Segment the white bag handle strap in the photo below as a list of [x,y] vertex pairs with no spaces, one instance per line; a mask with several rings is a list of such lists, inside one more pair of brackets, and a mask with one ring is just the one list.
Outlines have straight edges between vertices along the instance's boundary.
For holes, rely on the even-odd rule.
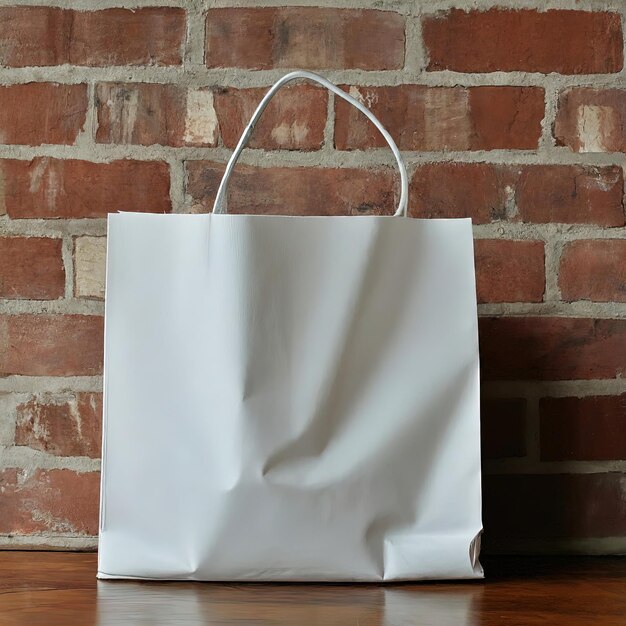
[[275,83],[260,102],[244,130],[238,143],[227,164],[225,171],[218,189],[213,208],[213,213],[226,213],[224,200],[227,184],[233,169],[241,153],[247,144],[254,128],[264,110],[273,96],[285,84],[294,80],[304,78],[320,84],[358,109],[373,123],[383,136],[394,154],[400,175],[401,183],[401,192],[398,207],[394,216],[406,216],[408,197],[408,179],[405,167],[398,149],[393,139],[373,113],[357,100],[324,78],[314,73],[306,71],[295,71],[285,75]]

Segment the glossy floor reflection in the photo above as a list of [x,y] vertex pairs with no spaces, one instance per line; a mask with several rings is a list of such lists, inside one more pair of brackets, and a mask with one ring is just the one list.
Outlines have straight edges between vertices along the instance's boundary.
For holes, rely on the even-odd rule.
[[141,624],[165,625],[178,624],[246,624],[295,626],[305,624],[379,626],[393,626],[407,624],[468,626],[477,622],[472,617],[475,612],[475,600],[481,595],[482,587],[472,584],[433,592],[427,589],[403,588],[394,589],[381,587],[345,585],[319,586],[315,585],[192,585],[184,584],[146,586],[138,583],[106,583],[98,583],[97,591],[98,625]]
[[512,558],[483,559],[488,577],[485,581],[383,585],[148,583],[129,581],[95,581],[96,554],[28,552],[0,552],[0,626],[42,625],[125,626],[197,625],[294,626],[451,626],[496,625],[516,626],[551,625],[626,626],[626,558],[570,558],[558,559]]

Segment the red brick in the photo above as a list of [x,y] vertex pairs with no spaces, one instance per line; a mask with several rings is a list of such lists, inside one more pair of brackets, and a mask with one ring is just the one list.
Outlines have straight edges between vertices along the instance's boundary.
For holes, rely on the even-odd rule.
[[[395,212],[399,194],[396,173],[390,169],[373,170],[340,168],[260,168],[238,165],[229,181],[228,190],[228,212],[235,213],[300,215],[391,214]],[[188,173],[187,191],[193,201],[192,212],[206,212],[212,210],[216,192],[224,170],[224,165],[201,161],[191,161],[187,163]]]
[[542,302],[545,283],[544,245],[541,241],[479,240],[475,240],[475,254],[477,293],[479,302]]
[[522,398],[483,398],[481,402],[481,424],[482,456],[486,459],[495,459],[511,457],[522,457],[526,455],[526,443],[525,439],[526,425],[526,400]]
[[564,380],[613,378],[622,376],[626,371],[626,320],[540,317],[499,317],[479,319],[481,360],[481,371],[484,380]]
[[[327,113],[327,91],[308,85],[286,86],[274,96],[254,130],[248,145],[253,148],[302,150],[316,150],[322,147]],[[234,148],[258,104],[268,89],[241,89],[225,88],[215,93],[215,104],[223,143],[230,148]]]
[[96,11],[77,11],[51,7],[31,6],[27,7],[5,7],[0,9],[0,38],[3,42],[0,58],[1,65],[16,67],[61,65],[66,64],[92,66],[125,65],[179,65],[182,59],[181,53],[186,27],[184,9],[159,7],[128,9],[115,8]]
[[480,163],[434,163],[418,167],[412,180],[409,198],[409,214],[415,217],[471,217],[475,223],[487,223],[499,220],[505,220],[535,223],[584,223],[605,226],[624,226],[623,189],[623,172],[619,166],[596,167],[573,165],[547,165],[515,166]]
[[542,12],[531,10],[490,9],[485,11],[455,9],[424,17],[422,21],[423,35],[428,58],[428,70],[452,70],[462,72],[522,71],[531,72],[571,74],[606,73],[618,72],[623,66],[623,45],[620,14],[616,13],[567,10],[550,10]]
[[[507,218],[507,208],[511,203],[512,195],[505,192],[508,182],[507,171],[500,166],[483,163],[434,163],[417,167],[410,185],[409,200],[409,213],[412,217],[433,218],[471,217],[474,223],[486,223]],[[508,207],[508,212],[513,213],[512,209]]]
[[78,315],[0,315],[0,376],[12,375],[49,376],[98,375],[102,372],[103,344],[103,318],[98,316]]
[[40,157],[30,161],[18,160],[4,160],[0,162],[4,178],[4,201],[7,212],[11,218],[103,218],[109,213],[119,211],[168,212],[172,209],[169,194],[169,170],[166,163],[154,161],[141,161],[123,160],[101,163]]
[[583,300],[588,300],[600,302],[626,302],[626,240],[604,240],[575,241],[568,244],[563,248],[559,276],[559,286],[563,299],[568,301]]
[[521,539],[583,538],[594,537],[624,536],[626,529],[626,500],[623,496],[624,474],[616,472],[595,474],[505,475],[484,476],[483,481],[483,516],[486,537],[510,546],[512,540]]
[[254,69],[289,68],[386,70],[403,68],[405,41],[404,31],[405,19],[395,12],[371,10],[294,7],[268,7],[264,8],[221,8],[209,10],[207,14],[206,45],[206,64],[210,67],[242,67]]
[[78,393],[56,397],[49,394],[31,398],[28,402],[18,405],[15,444],[21,446],[26,446],[58,456],[86,456],[94,458],[100,457],[102,431],[101,427],[102,411],[102,393]]
[[32,473],[24,470],[10,468],[0,472],[0,500],[2,504],[2,514],[0,518],[0,533],[5,534],[26,535],[35,533],[96,535],[98,531],[98,516],[100,472],[81,473],[70,470],[48,470],[36,469]]
[[2,237],[0,241],[0,298],[10,298],[39,299],[43,300],[60,298],[64,295],[65,285],[65,272],[62,257],[62,243],[60,239],[46,238]]
[[[178,84],[124,83],[101,83],[96,86],[96,101],[98,120],[96,140],[100,143],[183,146],[216,146],[220,132],[226,147],[234,147],[258,103],[269,88],[251,89],[222,88],[215,93],[209,89],[189,89]],[[322,146],[327,112],[327,91],[309,85],[287,86],[273,98],[256,128],[249,145],[256,148],[314,150]]]
[[181,85],[173,84],[132,83],[101,83],[96,86],[96,103],[98,122],[96,133],[96,142],[104,143],[149,145],[156,144],[179,147],[187,145],[212,147],[217,145],[218,135],[218,127],[216,115],[213,105],[213,93],[208,89],[189,89]]
[[610,227],[624,225],[623,192],[623,169],[618,166],[596,167],[582,166],[546,165],[524,168],[516,185],[516,200],[522,221],[540,223],[587,223]]
[[569,397],[559,398],[541,398],[540,403],[541,435],[541,459],[545,461],[584,460],[590,461],[619,460],[626,460],[626,394],[619,396]]
[[85,124],[87,105],[87,86],[81,84],[65,85],[50,83],[28,83],[4,86],[0,86],[0,135],[4,144],[40,145],[45,144],[73,144]]
[[554,130],[557,145],[566,146],[577,152],[626,152],[626,90],[612,89],[573,88],[564,91],[559,98]]
[[[401,150],[480,150],[503,149],[536,149],[541,133],[541,122],[544,116],[544,90],[536,87],[487,86],[477,87],[432,87],[421,85],[402,85],[393,87],[343,87],[369,107],[393,137]],[[338,149],[362,149],[386,146],[384,138],[365,116],[354,107],[343,100],[335,98],[335,144]]]

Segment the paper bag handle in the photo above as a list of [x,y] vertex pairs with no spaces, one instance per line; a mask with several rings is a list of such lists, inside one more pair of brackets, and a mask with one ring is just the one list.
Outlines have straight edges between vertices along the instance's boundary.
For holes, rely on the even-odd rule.
[[233,153],[228,162],[217,192],[212,213],[226,213],[224,200],[227,184],[233,169],[241,153],[247,144],[254,128],[264,110],[273,96],[284,84],[297,79],[307,79],[320,84],[358,109],[373,123],[383,136],[394,154],[400,175],[401,185],[401,191],[399,203],[394,216],[406,216],[408,196],[408,179],[405,166],[396,144],[393,139],[373,113],[360,102],[324,78],[314,73],[306,71],[295,71],[285,75],[275,83],[260,102],[243,132]]

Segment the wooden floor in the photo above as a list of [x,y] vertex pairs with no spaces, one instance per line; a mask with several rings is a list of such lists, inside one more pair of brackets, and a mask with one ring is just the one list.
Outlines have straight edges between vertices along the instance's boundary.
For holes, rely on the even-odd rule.
[[567,558],[555,560],[531,558],[484,558],[487,580],[478,582],[432,584],[362,585],[151,583],[116,581],[95,581],[96,555],[83,553],[0,552],[0,626],[30,625],[169,626],[196,624],[262,626],[316,626],[471,626],[475,625],[528,626],[626,625],[626,558]]

